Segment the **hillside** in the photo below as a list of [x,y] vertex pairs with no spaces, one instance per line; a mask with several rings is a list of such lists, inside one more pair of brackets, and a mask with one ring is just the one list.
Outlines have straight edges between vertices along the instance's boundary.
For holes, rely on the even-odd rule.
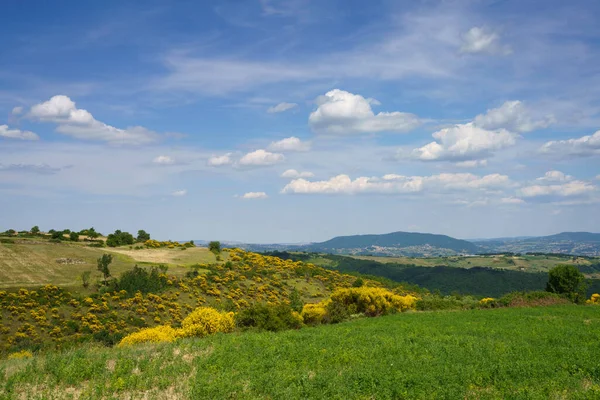
[[343,236],[336,237],[327,241],[300,247],[305,251],[323,252],[337,254],[367,254],[388,256],[393,255],[418,256],[458,254],[473,254],[479,251],[478,247],[470,242],[453,238],[445,235],[403,232],[396,232],[388,234]]
[[578,232],[564,232],[555,235],[517,239],[492,239],[484,241],[473,242],[480,247],[483,253],[511,252],[514,253],[554,253],[593,256],[600,256],[600,233]]
[[105,348],[90,346],[31,358],[0,361],[0,398],[37,398],[70,399],[198,399],[202,398],[271,399],[509,399],[597,399],[600,395],[600,378],[598,367],[600,356],[600,317],[595,307],[567,305],[539,308],[516,308],[451,312],[409,313],[275,333],[257,332],[222,334],[201,339],[189,339],[172,343],[138,345],[134,347]]

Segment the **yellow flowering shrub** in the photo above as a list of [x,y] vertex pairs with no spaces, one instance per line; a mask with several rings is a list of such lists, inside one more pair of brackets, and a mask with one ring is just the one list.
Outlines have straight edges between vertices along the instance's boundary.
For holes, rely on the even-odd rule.
[[309,303],[304,305],[301,313],[304,323],[309,324],[319,324],[324,322],[324,320],[327,315],[327,302],[322,302],[320,303]]
[[210,307],[199,307],[185,318],[182,322],[182,329],[177,333],[181,337],[201,337],[219,332],[233,332],[235,325],[234,316],[234,312],[222,312]]
[[374,316],[386,314],[392,312],[401,312],[410,309],[414,309],[416,304],[417,298],[411,295],[400,296],[384,288],[368,287],[360,287],[358,288],[349,288],[337,289],[331,296],[331,301],[344,306],[350,314],[363,313],[369,316]]
[[588,304],[595,304],[600,305],[600,294],[596,293],[594,295],[593,293],[590,299],[585,302]]
[[8,356],[8,359],[14,359],[31,358],[33,355],[30,351],[24,350],[21,351],[12,353]]
[[172,342],[176,340],[177,336],[177,330],[168,325],[163,325],[150,328],[146,328],[128,335],[123,338],[119,344],[119,346],[133,345],[139,343],[147,343]]

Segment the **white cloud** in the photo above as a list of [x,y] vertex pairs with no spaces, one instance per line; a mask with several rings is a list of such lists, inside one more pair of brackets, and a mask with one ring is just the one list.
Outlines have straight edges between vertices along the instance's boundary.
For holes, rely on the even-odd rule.
[[311,146],[311,142],[302,142],[299,138],[292,136],[293,137],[286,138],[272,143],[268,146],[268,150],[273,151],[279,151],[283,152],[288,151],[308,151]]
[[9,129],[8,125],[0,125],[0,137],[11,139],[27,140],[29,141],[38,140],[39,136],[32,132],[28,131],[24,131],[17,129]]
[[11,114],[16,116],[22,114],[23,110],[24,110],[22,106],[17,106],[13,108]]
[[52,167],[47,164],[14,164],[6,165],[0,164],[0,172],[8,172],[27,173],[31,173],[41,175],[52,175],[58,173],[62,168]]
[[492,151],[501,149],[512,146],[516,143],[517,135],[506,130],[502,129],[491,131],[480,128],[471,123],[459,124],[449,128],[442,129],[432,134],[437,141],[428,144],[420,148],[413,150],[412,155],[416,158],[423,161],[446,160],[465,161],[483,159],[489,157]]
[[463,168],[472,168],[483,167],[487,166],[488,161],[484,159],[482,160],[473,160],[457,162],[454,164],[458,167]]
[[285,158],[282,154],[269,152],[262,149],[260,149],[253,152],[248,153],[242,157],[239,161],[239,165],[244,166],[266,166],[275,164],[283,161]]
[[512,52],[510,46],[501,44],[499,34],[492,32],[480,27],[472,27],[471,29],[462,35],[462,44],[460,48],[460,52],[474,54],[479,53],[500,54],[507,55]]
[[279,113],[287,111],[294,108],[298,106],[299,105],[295,103],[291,103],[283,102],[276,105],[269,108],[268,108],[267,112],[270,113]]
[[68,97],[63,95],[58,95],[45,102],[33,106],[29,112],[27,117],[44,122],[52,122],[58,124],[56,131],[63,134],[71,136],[78,139],[104,141],[113,144],[144,144],[155,142],[158,138],[157,134],[145,128],[137,126],[121,129],[108,125],[97,120],[86,110],[77,108],[75,103]]
[[172,158],[168,156],[160,155],[153,159],[153,163],[163,165],[171,165],[175,163],[175,160]]
[[172,196],[177,197],[181,197],[187,195],[187,190],[179,190],[172,193],[171,194]]
[[574,178],[573,177],[569,175],[567,175],[559,171],[553,170],[545,173],[544,177],[537,178],[538,181],[557,182],[565,182],[570,181]]
[[440,192],[438,191],[458,190],[500,189],[511,185],[510,179],[506,175],[495,174],[487,175],[482,177],[467,173],[459,174],[444,173],[439,175],[425,176],[406,176],[394,174],[384,175],[382,179],[375,177],[359,177],[353,180],[348,175],[342,174],[323,181],[310,181],[303,179],[295,179],[285,186],[281,192],[288,194],[348,194],[371,193],[404,194],[416,193],[425,191]]
[[249,193],[245,193],[242,197],[244,199],[265,199],[269,196],[264,192],[247,192]]
[[525,202],[523,199],[515,197],[506,197],[501,199],[501,203],[506,204],[515,204],[513,205],[520,204],[524,204]]
[[520,189],[520,192],[523,197],[556,196],[564,197],[579,196],[592,193],[598,189],[596,187],[587,182],[575,180],[567,183],[546,185],[533,185],[524,187]]
[[591,135],[584,136],[580,138],[555,141],[550,141],[544,144],[540,150],[542,153],[551,154],[555,154],[561,156],[591,156],[600,154],[600,130]]
[[289,169],[285,171],[281,174],[282,179],[283,178],[288,178],[292,179],[303,178],[309,178],[314,176],[315,175],[311,172],[306,171],[304,172],[300,172],[294,169]]
[[414,114],[399,112],[382,112],[375,114],[371,108],[371,104],[379,104],[376,100],[366,99],[362,96],[338,89],[333,89],[317,99],[318,108],[309,115],[309,124],[315,133],[330,134],[345,134],[386,132],[406,132],[412,130],[420,124],[418,117]]
[[481,114],[475,117],[474,121],[476,125],[484,129],[493,130],[502,128],[510,131],[523,133],[545,128],[556,122],[554,115],[547,115],[535,119],[530,110],[520,101],[508,101],[498,108],[487,110],[486,114]]
[[208,159],[207,164],[214,167],[229,165],[233,163],[233,162],[231,158],[231,153],[226,153],[226,154],[219,156],[213,156]]

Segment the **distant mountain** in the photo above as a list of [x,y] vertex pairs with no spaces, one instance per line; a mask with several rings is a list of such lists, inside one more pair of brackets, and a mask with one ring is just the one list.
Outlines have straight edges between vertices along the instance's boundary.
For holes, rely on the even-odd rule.
[[404,232],[395,232],[387,234],[379,234],[344,236],[337,237],[321,243],[315,243],[305,246],[299,246],[298,250],[339,254],[393,256],[425,256],[467,254],[474,254],[480,251],[479,247],[468,241],[457,239],[444,235]]
[[483,241],[475,241],[474,243],[480,247],[483,253],[505,252],[522,253],[551,253],[568,254],[590,256],[600,256],[600,233],[578,232],[564,232],[558,234],[547,236],[518,239],[494,239]]

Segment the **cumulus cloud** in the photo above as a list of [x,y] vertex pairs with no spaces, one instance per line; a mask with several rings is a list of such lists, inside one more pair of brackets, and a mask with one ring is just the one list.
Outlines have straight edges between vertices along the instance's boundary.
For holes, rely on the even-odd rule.
[[588,194],[597,190],[596,187],[587,182],[581,181],[572,181],[562,184],[540,185],[533,185],[524,187],[520,189],[520,192],[523,197],[556,196],[564,197],[577,196]]
[[216,167],[228,165],[232,164],[233,162],[231,158],[231,153],[226,153],[226,154],[219,156],[213,156],[208,159],[207,164],[210,166]]
[[303,142],[298,138],[293,136],[288,138],[285,138],[281,140],[273,142],[268,146],[268,150],[273,151],[278,151],[282,152],[291,151],[308,151],[311,146],[311,142]]
[[175,160],[169,156],[161,155],[153,159],[153,163],[161,165],[171,165],[175,163]]
[[587,135],[580,138],[554,141],[550,141],[546,143],[541,147],[540,152],[547,154],[552,154],[560,156],[591,156],[600,154],[600,130],[591,135]]
[[506,129],[512,132],[518,132],[523,133],[545,128],[556,122],[555,118],[551,114],[537,118],[534,118],[532,111],[527,108],[521,101],[507,101],[501,106],[497,108],[487,110],[486,114],[481,114],[475,117],[474,121],[476,125],[484,129],[492,130],[501,128]]
[[12,109],[11,114],[16,116],[17,115],[21,115],[24,110],[25,109],[21,106],[17,106]]
[[276,105],[269,108],[268,108],[267,112],[270,113],[279,113],[287,111],[294,108],[298,106],[299,105],[295,103],[291,103],[283,102]]
[[177,197],[181,197],[187,195],[187,190],[179,190],[171,193],[172,196]]
[[309,181],[305,179],[295,179],[285,186],[281,192],[288,194],[348,194],[371,193],[396,194],[408,194],[429,191],[435,192],[451,190],[464,190],[497,189],[508,187],[512,183],[506,175],[495,174],[480,176],[466,173],[458,174],[443,173],[438,175],[426,176],[406,176],[394,174],[386,174],[382,178],[372,177],[359,177],[353,180],[348,175],[342,174],[323,181]]
[[45,102],[33,106],[28,113],[28,117],[35,120],[43,122],[50,122],[58,124],[56,131],[63,134],[79,139],[104,141],[113,144],[144,144],[155,142],[158,138],[157,134],[145,128],[138,126],[121,129],[111,126],[97,120],[86,109],[78,109],[75,103],[69,97],[62,95],[58,95]]
[[508,147],[513,146],[516,142],[517,135],[504,129],[493,131],[480,128],[471,122],[466,124],[458,124],[452,127],[442,129],[432,134],[437,141],[432,142],[420,148],[413,150],[412,154],[414,158],[424,161],[444,160],[457,161],[461,161],[478,160],[488,158],[493,150],[499,150]]
[[478,27],[472,27],[471,29],[462,35],[462,44],[460,48],[460,53],[465,53],[474,54],[479,53],[498,54],[509,55],[512,51],[509,45],[501,45],[499,35],[484,28]]
[[14,139],[31,141],[38,140],[39,136],[32,132],[28,131],[24,131],[17,129],[9,129],[8,125],[0,125],[0,137],[10,139]]
[[567,175],[560,171],[553,170],[545,173],[546,174],[542,177],[536,179],[539,181],[556,182],[565,182],[573,180],[573,176]]
[[487,166],[488,161],[484,159],[482,160],[473,160],[456,162],[455,164],[457,167],[464,168],[472,168],[483,167]]
[[265,199],[269,196],[264,192],[249,192],[240,197],[244,198],[242,199]]
[[389,132],[406,132],[412,130],[420,124],[419,118],[415,114],[400,112],[382,112],[375,114],[370,106],[381,104],[373,99],[366,99],[362,96],[338,89],[333,89],[317,99],[318,108],[309,115],[309,124],[314,132],[324,134],[335,134],[340,135],[362,133]]
[[285,158],[282,154],[269,152],[262,149],[261,149],[248,153],[241,158],[238,163],[242,166],[266,166],[275,164],[283,161]]
[[306,171],[304,172],[300,172],[294,169],[289,169],[285,171],[281,174],[282,179],[283,178],[295,179],[300,178],[309,178],[314,176],[315,175],[311,172]]

